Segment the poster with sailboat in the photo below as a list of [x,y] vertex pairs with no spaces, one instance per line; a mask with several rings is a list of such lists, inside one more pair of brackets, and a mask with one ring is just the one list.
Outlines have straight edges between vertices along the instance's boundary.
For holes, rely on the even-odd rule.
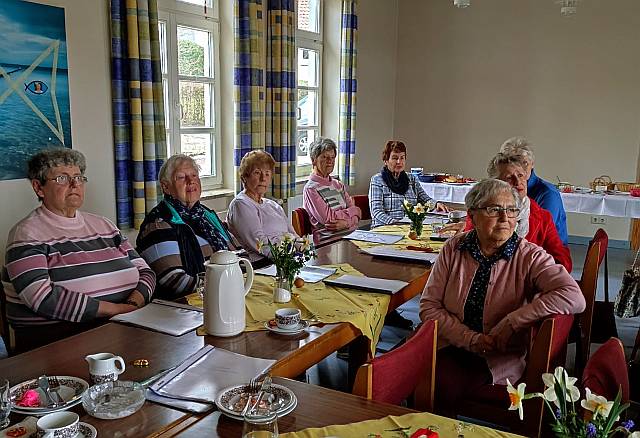
[[54,147],[71,147],[71,130],[65,21],[64,9],[21,0],[1,0],[0,5],[0,158],[0,180],[26,178],[26,162],[30,156],[42,149]]

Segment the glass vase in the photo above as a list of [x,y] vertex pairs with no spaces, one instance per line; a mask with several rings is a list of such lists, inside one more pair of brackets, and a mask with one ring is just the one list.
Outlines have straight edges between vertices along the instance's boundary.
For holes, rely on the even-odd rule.
[[410,228],[409,236],[410,238],[415,240],[419,239],[422,234],[423,228],[423,224],[421,220],[419,223],[411,223]]
[[277,303],[288,303],[291,299],[291,294],[292,284],[286,277],[282,276],[277,276],[276,281],[273,292],[273,301]]

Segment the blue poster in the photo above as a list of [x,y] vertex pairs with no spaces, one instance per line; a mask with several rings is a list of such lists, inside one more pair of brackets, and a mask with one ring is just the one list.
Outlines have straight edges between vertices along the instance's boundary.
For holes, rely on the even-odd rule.
[[71,147],[71,134],[66,37],[64,9],[20,0],[1,0],[0,5],[0,180],[26,178],[26,160],[40,149],[55,147]]

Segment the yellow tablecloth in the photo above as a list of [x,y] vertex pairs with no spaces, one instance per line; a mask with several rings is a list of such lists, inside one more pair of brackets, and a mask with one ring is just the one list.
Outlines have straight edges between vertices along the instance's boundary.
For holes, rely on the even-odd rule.
[[[429,237],[432,233],[432,229],[431,225],[424,225],[422,236],[417,240],[408,238],[410,224],[399,224],[397,225],[389,225],[377,227],[370,231],[386,234],[404,235],[404,238],[396,243],[388,246],[398,249],[402,249],[406,250],[408,246],[420,246],[432,248],[434,252],[439,252],[443,246],[445,242],[430,241]],[[368,248],[379,245],[381,244],[368,242],[352,240],[353,243],[360,248]]]
[[[456,420],[439,416],[429,413],[413,413],[400,416],[389,416],[379,419],[344,425],[337,425],[320,428],[310,428],[295,432],[280,434],[280,438],[313,438],[317,437],[364,438],[369,437],[396,438],[410,435],[420,428],[429,428],[438,433],[440,438],[456,438],[461,435],[467,438],[516,438],[521,436],[495,430],[485,427],[460,422]],[[408,435],[402,435],[403,430]],[[512,414],[505,411],[505,415]]]
[[[350,289],[340,288],[326,285],[322,282],[305,284],[302,288],[294,288],[291,302],[282,304],[273,302],[273,291],[275,284],[275,278],[266,276],[256,275],[251,289],[246,298],[246,331],[265,330],[264,323],[273,318],[277,309],[282,308],[295,307],[300,309],[302,318],[308,320],[311,324],[348,322],[360,330],[364,336],[370,340],[371,350],[373,355],[383,326],[390,299],[389,295],[366,292]],[[348,264],[326,265],[338,269],[331,279],[346,274],[357,275],[363,275]],[[187,295],[187,300],[190,305],[202,307],[202,302],[197,294]],[[198,331],[198,335],[205,335],[204,328],[200,327]]]

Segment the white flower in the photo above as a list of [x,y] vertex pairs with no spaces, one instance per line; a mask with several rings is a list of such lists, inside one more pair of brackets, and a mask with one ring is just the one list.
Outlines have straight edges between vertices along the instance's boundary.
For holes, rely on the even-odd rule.
[[555,374],[545,373],[541,376],[546,387],[543,395],[546,400],[553,403],[557,406],[560,406],[555,389],[555,383],[557,382],[562,385],[564,381],[565,393],[565,397],[567,401],[574,402],[578,401],[580,397],[580,391],[575,385],[577,378],[569,377],[566,371],[563,367],[557,367],[553,373]]
[[640,431],[636,431],[636,432],[631,433],[627,438],[640,438]]
[[425,209],[422,204],[418,203],[413,208],[413,213],[419,214],[423,214],[425,211]]
[[282,240],[284,241],[282,242],[290,242],[294,240],[293,236],[289,233],[285,233]]
[[590,411],[594,413],[594,417],[601,415],[605,418],[607,418],[613,406],[614,402],[609,401],[604,397],[603,397],[591,392],[589,388],[585,388],[585,398],[581,402],[581,406],[585,409]]
[[404,199],[403,203],[405,207],[409,208],[411,205],[408,200]]
[[507,388],[509,399],[511,404],[508,410],[518,410],[520,420],[524,419],[523,418],[523,409],[522,402],[525,397],[525,393],[526,383],[520,383],[516,390],[507,378]]

